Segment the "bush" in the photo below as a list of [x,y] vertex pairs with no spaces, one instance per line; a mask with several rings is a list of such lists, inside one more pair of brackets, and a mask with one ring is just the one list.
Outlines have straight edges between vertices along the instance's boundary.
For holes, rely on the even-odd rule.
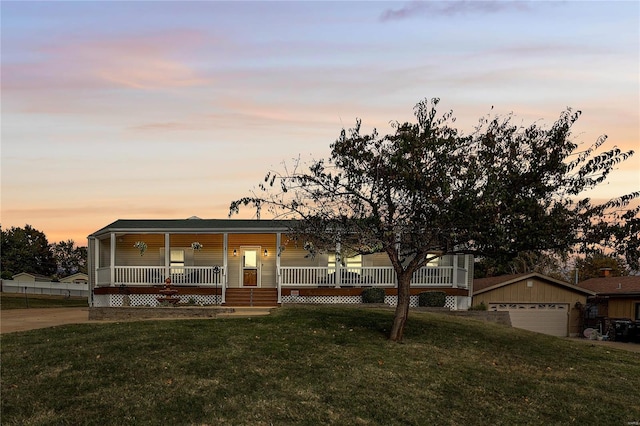
[[430,291],[428,292],[423,292],[419,294],[418,305],[421,307],[444,307],[446,302],[446,293],[439,291]]
[[363,303],[384,303],[385,294],[385,290],[381,288],[365,288],[361,294]]
[[468,310],[473,311],[486,311],[488,310],[487,305],[483,302],[482,301],[479,305],[475,305],[468,308]]

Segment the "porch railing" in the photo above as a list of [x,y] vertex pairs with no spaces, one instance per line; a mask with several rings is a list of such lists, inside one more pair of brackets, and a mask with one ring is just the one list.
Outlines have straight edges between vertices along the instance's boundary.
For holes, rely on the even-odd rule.
[[[396,274],[392,267],[356,267],[340,268],[338,275],[334,267],[293,267],[281,266],[279,270],[281,287],[366,287],[370,286],[381,287],[394,287],[397,282]],[[166,277],[166,269],[162,266],[115,266],[113,280],[111,280],[111,269],[107,267],[97,268],[97,286],[122,285],[150,286],[163,284]],[[468,271],[463,268],[457,268],[454,275],[454,267],[448,266],[439,267],[424,267],[415,272],[412,281],[412,286],[419,287],[446,286],[463,288],[467,287]],[[171,275],[172,284],[179,285],[214,286],[222,284],[224,272],[222,267],[218,267],[218,273],[213,266],[200,267],[186,266],[184,267],[173,267]]]
[[[97,284],[100,286],[117,285],[133,285],[142,286],[163,285],[166,277],[166,270],[164,266],[116,266],[114,269],[114,278],[112,282],[109,267],[98,268],[97,275]],[[220,285],[222,282],[223,268],[218,267],[217,272],[214,266],[199,267],[189,266],[181,267],[173,267],[170,274],[172,285],[188,285],[209,286]]]
[[[396,273],[392,267],[350,267],[340,269],[340,274],[336,275],[335,268],[323,267],[280,267],[281,287],[320,287],[327,286],[331,287],[366,286],[392,287],[396,285],[397,281]],[[415,272],[412,281],[412,285],[418,287],[441,286],[454,286],[454,268],[450,266],[443,267],[424,267]],[[466,288],[467,278],[467,270],[463,268],[457,268],[456,283],[458,287]]]

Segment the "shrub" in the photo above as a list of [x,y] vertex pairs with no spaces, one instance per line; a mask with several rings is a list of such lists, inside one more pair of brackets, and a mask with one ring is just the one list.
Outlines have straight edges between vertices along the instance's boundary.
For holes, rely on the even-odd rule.
[[430,291],[428,292],[423,292],[419,294],[418,305],[421,307],[444,307],[446,300],[446,293],[439,291]]
[[483,302],[482,301],[479,305],[475,305],[468,308],[468,310],[473,311],[487,311],[487,305]]
[[384,303],[385,291],[381,288],[365,288],[361,294],[363,303]]

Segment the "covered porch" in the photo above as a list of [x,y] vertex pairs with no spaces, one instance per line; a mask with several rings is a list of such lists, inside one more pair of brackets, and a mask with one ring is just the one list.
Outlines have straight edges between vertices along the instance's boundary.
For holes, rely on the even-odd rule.
[[[310,258],[305,250],[286,237],[287,227],[272,221],[252,221],[187,219],[164,221],[118,221],[89,236],[90,306],[157,306],[159,293],[163,289],[166,278],[170,278],[172,287],[177,289],[181,304],[208,305],[238,305],[258,303],[359,303],[361,289],[367,287],[384,287],[390,298],[388,303],[393,304],[397,277],[385,253],[360,256],[341,261],[333,252]],[[413,289],[446,289],[454,297],[467,297],[471,283],[473,260],[471,256],[449,255],[415,272],[412,282]]]

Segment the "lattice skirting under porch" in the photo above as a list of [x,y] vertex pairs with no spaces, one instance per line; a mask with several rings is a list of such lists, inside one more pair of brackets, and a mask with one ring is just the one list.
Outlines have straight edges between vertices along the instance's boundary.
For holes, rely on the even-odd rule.
[[[161,295],[157,294],[136,294],[128,295],[117,294],[113,295],[94,295],[93,306],[98,307],[111,307],[134,306],[143,306],[154,307],[159,305],[157,298]],[[178,304],[188,304],[192,303],[196,305],[208,306],[221,304],[222,300],[220,295],[178,295],[181,300]]]
[[[282,297],[282,304],[291,303],[327,304],[358,304],[362,303],[362,296],[293,296],[289,295]],[[445,307],[454,310],[458,309],[458,301],[456,296],[446,296]],[[384,303],[391,306],[397,306],[397,296],[385,296]],[[410,307],[418,307],[418,295],[414,296],[410,296]]]
[[[157,300],[158,294],[135,294],[129,295],[113,294],[111,295],[94,295],[93,300],[93,307],[100,307],[145,306],[154,307],[160,305]],[[359,304],[363,302],[361,296],[295,296],[287,295],[282,297],[282,304],[293,303],[324,304]],[[221,295],[185,295],[179,296],[181,300],[180,304],[192,304],[204,306],[218,305],[222,303]],[[467,309],[469,305],[467,297],[457,296],[446,296],[445,307],[452,310]],[[385,296],[385,304],[392,306],[396,306],[397,302],[397,296]],[[410,307],[418,307],[418,295],[410,296]]]

